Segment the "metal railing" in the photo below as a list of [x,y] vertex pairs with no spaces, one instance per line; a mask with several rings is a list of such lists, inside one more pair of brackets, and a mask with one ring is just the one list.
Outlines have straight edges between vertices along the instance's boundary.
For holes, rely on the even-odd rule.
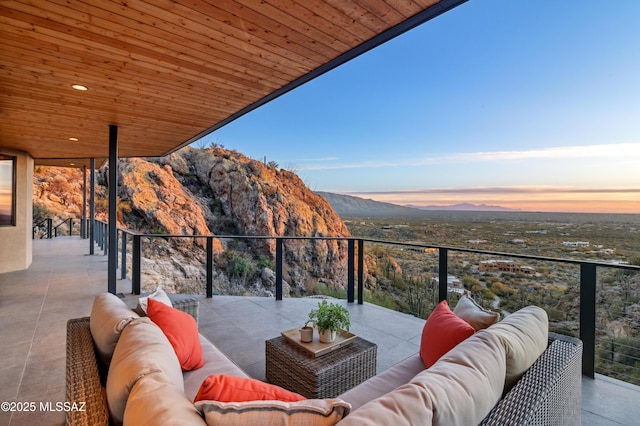
[[[640,266],[621,264],[614,264],[584,260],[568,259],[493,251],[426,244],[396,242],[363,238],[325,237],[250,236],[222,235],[202,235],[192,236],[157,234],[142,234],[118,228],[119,241],[116,245],[120,251],[119,259],[122,280],[126,278],[129,241],[131,241],[131,273],[132,293],[138,295],[141,291],[141,267],[143,239],[161,238],[166,240],[187,238],[205,240],[206,262],[205,294],[210,299],[213,295],[213,269],[214,260],[213,243],[214,239],[254,240],[275,240],[275,300],[283,300],[283,287],[284,241],[289,240],[328,240],[347,241],[347,273],[346,298],[348,302],[364,303],[364,256],[365,244],[384,244],[422,250],[430,249],[438,252],[437,258],[438,282],[437,293],[438,301],[446,300],[448,296],[447,278],[449,274],[449,259],[453,253],[461,253],[508,258],[525,259],[538,262],[551,262],[555,264],[574,265],[579,268],[579,337],[584,343],[583,360],[583,375],[594,378],[596,361],[596,288],[597,268],[610,268],[636,272],[640,272]],[[108,251],[107,232],[107,223],[96,221],[95,240],[106,256]]]
[[87,238],[86,233],[86,229],[88,229],[88,220],[79,219],[71,217],[62,221],[54,226],[52,218],[46,218],[34,224],[32,228],[32,238],[36,239],[39,230],[41,232],[40,239],[49,239],[64,235],[68,235],[70,236],[74,235],[74,226],[79,224],[79,229],[78,234],[83,238]]

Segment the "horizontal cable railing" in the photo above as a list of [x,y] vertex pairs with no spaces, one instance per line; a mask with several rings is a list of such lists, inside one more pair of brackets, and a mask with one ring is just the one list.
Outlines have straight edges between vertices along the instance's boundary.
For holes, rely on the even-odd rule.
[[86,238],[87,220],[70,217],[61,221],[61,222],[54,226],[52,218],[46,218],[34,224],[32,228],[32,238],[51,239],[60,236],[66,235],[70,236],[74,235],[74,230],[77,226],[79,228],[78,233],[82,238]]
[[[193,236],[158,234],[144,234],[118,228],[119,241],[116,246],[120,252],[119,260],[122,280],[126,278],[129,270],[133,294],[141,294],[143,240],[150,241],[157,238],[166,240],[189,239],[200,242],[206,254],[204,292],[208,298],[213,296],[214,253],[213,240],[245,241],[250,240],[275,240],[275,300],[283,300],[283,285],[284,243],[288,240],[333,240],[347,243],[346,288],[346,298],[348,302],[364,303],[366,293],[365,288],[364,261],[365,245],[375,251],[378,246],[396,247],[414,256],[416,252],[429,253],[429,257],[421,260],[424,267],[430,267],[435,277],[427,284],[420,280],[422,288],[417,288],[410,277],[402,283],[407,286],[409,305],[419,305],[431,297],[431,304],[456,296],[449,284],[451,270],[463,270],[470,265],[462,266],[458,258],[462,254],[479,259],[483,257],[524,259],[539,264],[548,262],[576,269],[572,274],[577,276],[575,299],[580,301],[576,320],[579,325],[576,333],[583,342],[583,374],[593,378],[598,364],[598,372],[609,374],[622,370],[630,371],[630,382],[640,383],[640,341],[632,338],[629,344],[617,339],[612,342],[596,341],[597,270],[604,267],[606,271],[618,271],[624,274],[640,273],[640,266],[625,264],[616,264],[586,260],[567,259],[466,248],[349,237],[249,236],[223,235],[199,235]],[[95,240],[106,255],[108,251],[107,224],[96,220]],[[530,297],[527,289],[516,295],[507,291],[501,298],[521,298],[521,305],[526,304]],[[571,319],[572,314],[567,306],[555,309],[555,315],[561,320]],[[542,299],[553,300],[553,291],[540,290]],[[428,314],[429,309],[418,309],[421,315]],[[573,332],[565,325],[561,332]],[[494,283],[496,292],[503,288]],[[426,292],[428,285],[433,285],[430,293]],[[508,275],[519,276],[515,273],[504,272]],[[486,287],[479,292],[489,292]],[[568,283],[557,283],[568,287]]]

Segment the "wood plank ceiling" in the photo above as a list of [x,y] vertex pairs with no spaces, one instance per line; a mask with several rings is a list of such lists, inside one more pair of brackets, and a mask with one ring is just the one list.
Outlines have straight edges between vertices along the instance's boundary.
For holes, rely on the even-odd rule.
[[[119,157],[161,156],[189,143],[277,96],[393,37],[467,0],[224,0],[212,1],[188,0],[57,0],[35,1],[0,1],[0,147],[26,151],[43,165],[52,159],[77,159],[91,157],[108,157],[108,124],[119,126]],[[72,84],[86,85],[87,91],[73,90]]]

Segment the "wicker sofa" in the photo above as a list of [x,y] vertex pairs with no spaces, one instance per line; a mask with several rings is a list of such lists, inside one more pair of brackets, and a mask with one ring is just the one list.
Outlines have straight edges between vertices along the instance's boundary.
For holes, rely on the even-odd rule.
[[[547,347],[516,384],[500,398],[496,405],[494,400],[477,423],[489,425],[562,424],[580,424],[582,343],[578,339],[550,333]],[[351,413],[338,423],[346,425],[381,424],[431,424],[425,417],[417,423],[408,412],[415,411],[421,416],[420,403],[411,402],[405,407],[395,405],[413,391],[409,398],[424,398],[425,388],[416,379],[430,370],[436,373],[441,366],[451,363],[463,373],[480,369],[484,375],[496,376],[495,380],[504,381],[504,373],[499,377],[490,368],[504,369],[504,364],[485,369],[482,365],[477,366],[476,354],[486,345],[498,347],[497,358],[505,357],[505,352],[498,340],[487,331],[477,333],[452,350],[432,367],[426,371],[418,354],[410,357],[338,397],[335,401],[345,401],[351,405]],[[85,401],[86,410],[67,413],[66,425],[107,425],[113,423],[106,398],[105,379],[108,371],[98,355],[89,324],[89,317],[68,320],[67,328],[66,401]],[[205,356],[206,365],[190,378],[185,376],[185,382],[191,381],[190,391],[185,384],[185,395],[177,395],[175,404],[154,404],[167,406],[163,410],[179,409],[185,400],[193,400],[193,386],[209,374],[231,374],[246,377],[245,373],[212,344],[202,337],[203,351],[213,355]],[[173,299],[173,306],[192,315],[197,320],[198,300],[194,298]],[[199,424],[193,407],[188,407],[190,418],[178,423],[169,422],[165,424]],[[469,424],[464,415],[453,419],[445,417],[447,424]],[[433,417],[433,423],[443,424],[443,417]],[[451,412],[462,411],[463,407],[453,406]],[[479,395],[469,397],[481,399],[486,395]],[[466,349],[474,356],[464,355]],[[289,424],[297,424],[294,420],[289,419]],[[201,425],[208,424],[202,418]],[[453,372],[454,381],[458,372]],[[236,419],[234,424],[243,424]],[[381,414],[375,410],[381,407]]]

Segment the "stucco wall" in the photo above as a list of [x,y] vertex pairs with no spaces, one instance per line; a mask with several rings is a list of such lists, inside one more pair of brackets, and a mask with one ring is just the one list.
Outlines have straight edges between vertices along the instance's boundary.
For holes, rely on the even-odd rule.
[[34,165],[33,159],[27,152],[9,150],[0,147],[0,153],[17,157],[16,174],[16,226],[0,226],[0,273],[26,269],[32,264],[32,242],[33,198],[32,189]]

